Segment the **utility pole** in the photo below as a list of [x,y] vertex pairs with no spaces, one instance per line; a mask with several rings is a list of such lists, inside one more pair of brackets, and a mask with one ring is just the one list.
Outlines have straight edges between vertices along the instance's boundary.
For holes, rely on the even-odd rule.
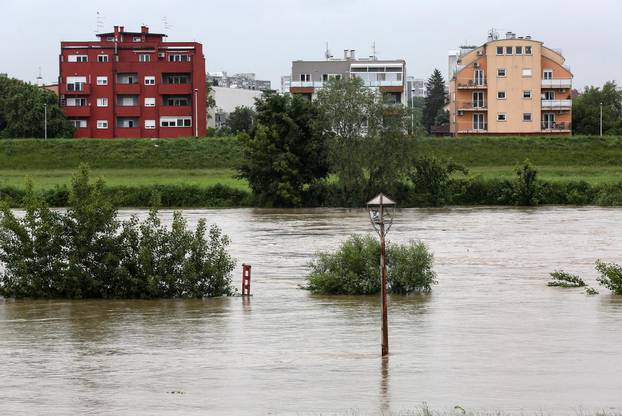
[[603,135],[603,104],[604,103],[600,102],[600,137],[604,136]]
[[198,137],[198,89],[196,88],[194,89],[195,101],[195,121],[194,119],[195,127],[195,137],[199,138]]
[[47,103],[44,103],[44,139],[47,139]]

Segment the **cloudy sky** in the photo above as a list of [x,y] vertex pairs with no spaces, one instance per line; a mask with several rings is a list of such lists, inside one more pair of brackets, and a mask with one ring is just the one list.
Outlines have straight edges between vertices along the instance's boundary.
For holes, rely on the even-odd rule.
[[436,67],[446,73],[447,51],[463,44],[482,44],[490,27],[502,33],[512,31],[520,35],[531,35],[548,46],[562,50],[575,76],[575,86],[600,85],[607,80],[622,82],[622,0],[525,0],[519,1],[391,0],[219,0],[165,0],[138,1],[134,0],[0,0],[0,57],[0,71],[15,77],[34,82],[40,66],[45,82],[55,82],[58,70],[57,58],[60,40],[92,40],[97,28],[96,18],[98,10],[103,17],[104,31],[110,31],[114,25],[124,25],[127,30],[138,30],[141,24],[147,24],[154,31],[164,31],[164,17],[168,23],[169,40],[203,42],[208,71],[255,72],[258,78],[271,80],[274,87],[279,88],[281,75],[289,73],[291,59],[322,59],[326,41],[335,55],[341,55],[344,49],[356,49],[359,56],[368,55],[374,40],[379,58],[406,58],[409,75],[424,78]]

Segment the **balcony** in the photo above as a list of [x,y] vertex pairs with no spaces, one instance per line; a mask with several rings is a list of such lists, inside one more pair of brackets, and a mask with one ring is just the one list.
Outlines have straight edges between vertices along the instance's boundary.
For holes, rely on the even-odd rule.
[[70,118],[79,117],[89,117],[91,114],[91,107],[89,106],[64,106],[63,111],[66,117],[72,117]]
[[487,89],[487,81],[484,79],[480,79],[476,80],[472,79],[458,79],[456,83],[458,89],[468,90],[472,90]]
[[571,133],[571,123],[559,122],[545,121],[541,121],[541,128],[543,132],[556,133]]
[[193,116],[193,111],[192,106],[160,106],[160,116]]
[[139,95],[140,93],[141,87],[139,83],[126,84],[124,83],[116,83],[115,86],[115,93],[117,94],[128,95]]
[[563,100],[541,100],[541,106],[543,110],[570,110],[572,107],[572,100],[568,99]]
[[460,111],[487,111],[487,104],[485,101],[481,101],[477,100],[478,101],[472,101],[458,102],[456,106],[459,112]]
[[185,95],[193,93],[192,88],[192,84],[188,83],[184,84],[178,84],[160,83],[158,90],[159,94],[164,95]]
[[292,81],[291,83],[291,87],[298,88],[319,88],[323,87],[323,82],[319,81]]
[[62,84],[60,90],[60,95],[88,95],[91,93],[90,89],[90,85],[85,83],[80,84]]
[[115,108],[115,115],[121,117],[140,117],[141,113],[141,107],[139,106],[123,106],[117,105]]
[[541,82],[541,87],[544,88],[555,88],[568,89],[572,87],[572,79],[543,79]]
[[115,132],[116,136],[122,138],[140,138],[141,136],[141,129],[138,127],[132,127],[134,128],[126,127],[116,127]]
[[466,129],[458,130],[458,134],[477,134],[486,133],[488,132],[487,127],[487,123],[485,122],[481,123],[473,124],[470,128]]

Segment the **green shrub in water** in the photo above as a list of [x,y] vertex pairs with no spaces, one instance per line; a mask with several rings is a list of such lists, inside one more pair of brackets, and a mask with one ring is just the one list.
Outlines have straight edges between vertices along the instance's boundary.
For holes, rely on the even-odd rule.
[[555,287],[571,288],[584,287],[586,286],[585,282],[577,275],[572,274],[562,271],[556,271],[551,273],[550,274],[552,280],[547,283],[548,286]]
[[614,263],[606,263],[600,260],[596,261],[596,270],[601,274],[596,280],[603,286],[607,288],[616,294],[622,295],[622,266]]
[[[380,293],[380,245],[378,240],[371,236],[364,236],[354,235],[347,240],[333,253],[325,252],[319,253],[316,259],[310,263],[311,272],[308,278],[308,289],[314,293],[321,294],[354,295],[367,295]],[[433,263],[433,256],[429,251],[424,243],[417,241],[412,241],[404,245],[388,244],[386,250],[388,284],[390,293],[400,294],[430,292],[433,285],[437,283],[436,275],[432,269]]]

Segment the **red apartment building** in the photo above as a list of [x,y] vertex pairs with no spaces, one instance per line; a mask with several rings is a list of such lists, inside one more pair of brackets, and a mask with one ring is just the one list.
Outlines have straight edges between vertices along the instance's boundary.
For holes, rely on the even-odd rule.
[[148,27],[142,26],[140,32],[126,32],[123,26],[114,26],[114,32],[98,34],[99,41],[61,42],[59,88],[59,97],[65,114],[75,126],[75,137],[112,138],[160,138],[204,136],[206,131],[206,111],[205,60],[201,44],[193,42],[164,42],[164,34],[149,33]]

